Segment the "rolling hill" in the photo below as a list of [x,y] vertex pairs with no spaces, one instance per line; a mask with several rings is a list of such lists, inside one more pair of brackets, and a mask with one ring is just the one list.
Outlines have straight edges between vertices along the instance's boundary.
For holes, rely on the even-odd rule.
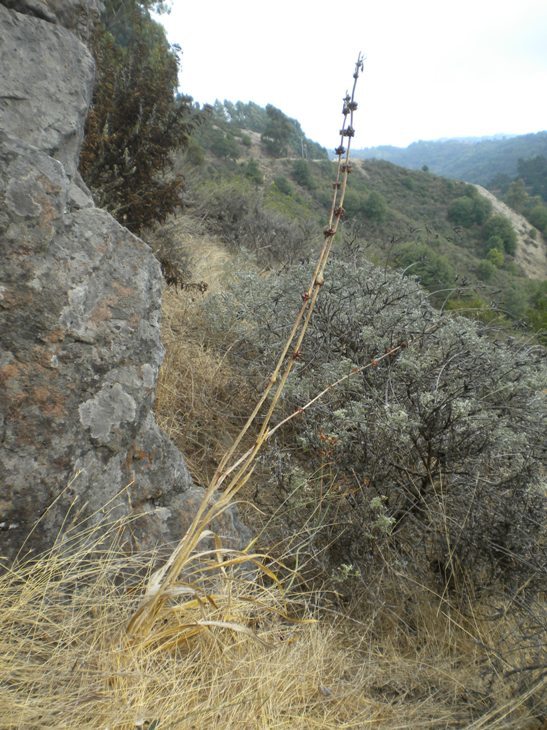
[[496,176],[503,175],[512,178],[517,175],[519,159],[526,159],[537,156],[547,156],[547,130],[537,133],[511,137],[487,139],[453,139],[433,141],[417,141],[405,148],[386,146],[366,148],[354,151],[354,157],[366,159],[382,159],[412,169],[420,169],[426,166],[433,172],[439,175],[487,186]]

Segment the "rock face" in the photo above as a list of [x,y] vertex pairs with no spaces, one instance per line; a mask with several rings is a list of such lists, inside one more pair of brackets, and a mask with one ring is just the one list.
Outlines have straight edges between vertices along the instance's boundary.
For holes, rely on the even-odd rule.
[[[132,524],[132,536],[139,547],[179,538],[202,494],[193,486],[180,454],[158,428],[151,412],[162,351],[159,336],[159,324],[162,282],[160,269],[148,246],[119,225],[109,214],[96,208],[76,169],[85,119],[92,92],[94,68],[91,56],[81,40],[87,38],[93,0],[0,0],[0,253],[0,556],[14,556],[38,518],[42,518],[24,550],[41,548],[51,544],[62,525],[88,516],[94,523],[126,513],[143,515]],[[234,537],[238,526],[228,514],[219,531]]]

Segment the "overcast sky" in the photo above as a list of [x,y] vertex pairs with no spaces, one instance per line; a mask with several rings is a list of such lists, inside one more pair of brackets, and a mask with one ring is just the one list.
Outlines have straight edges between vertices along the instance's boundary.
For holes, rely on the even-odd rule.
[[360,50],[366,57],[364,73],[359,83],[355,147],[389,144],[403,146],[420,139],[532,132],[547,129],[547,0],[343,0],[331,3],[308,0],[209,0],[205,2],[174,0],[171,15],[162,17],[170,41],[183,47],[181,90],[203,104],[218,99],[253,101],[264,107],[269,102],[300,122],[307,136],[330,148],[337,145],[342,96],[351,85],[354,63]]

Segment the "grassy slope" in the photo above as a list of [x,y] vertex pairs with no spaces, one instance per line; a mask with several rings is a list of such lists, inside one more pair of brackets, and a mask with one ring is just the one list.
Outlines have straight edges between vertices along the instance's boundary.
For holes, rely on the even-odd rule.
[[[537,310],[537,298],[543,281],[547,278],[546,245],[540,233],[524,221],[520,222],[516,256],[506,255],[502,267],[493,267],[484,275],[485,253],[482,226],[474,224],[468,228],[454,225],[447,217],[450,204],[470,191],[468,184],[420,171],[413,171],[379,160],[355,161],[346,202],[348,235],[357,236],[368,248],[371,261],[406,267],[414,254],[417,260],[408,271],[418,276],[431,292],[443,291],[433,299],[437,305],[450,302],[447,306],[468,311],[488,320],[497,319],[525,329],[527,321],[541,322],[546,312]],[[202,130],[200,139],[204,149],[201,163],[191,168],[188,174],[190,197],[206,215],[212,192],[220,186],[230,186],[244,195],[258,197],[264,207],[299,225],[312,222],[318,231],[328,216],[332,164],[325,161],[304,162],[293,158],[273,159],[264,155],[258,133],[248,132],[248,145],[237,144],[237,159],[217,158],[207,148],[207,136]],[[367,213],[366,202],[370,193],[379,194],[387,206],[382,217],[376,218]],[[297,164],[307,167],[307,180],[303,181],[294,171]],[[248,171],[251,163],[259,172],[258,179],[251,178]],[[286,251],[279,256],[280,261],[287,257]]]
[[394,587],[388,605],[379,604],[367,617],[348,619],[340,611],[321,613],[312,608],[311,596],[293,594],[219,571],[210,580],[199,579],[201,600],[189,599],[172,616],[166,610],[153,634],[129,640],[123,630],[143,591],[142,574],[148,570],[151,556],[142,554],[130,559],[124,552],[108,551],[91,535],[91,545],[72,539],[71,555],[54,550],[34,564],[22,565],[0,577],[0,729],[31,729],[189,730],[212,728],[218,730],[380,728],[539,728],[525,702],[538,687],[523,688],[513,698],[514,683],[496,675],[496,656],[489,646],[515,629],[510,620],[498,622],[496,637],[481,616],[466,617],[439,596],[429,596],[408,586]]

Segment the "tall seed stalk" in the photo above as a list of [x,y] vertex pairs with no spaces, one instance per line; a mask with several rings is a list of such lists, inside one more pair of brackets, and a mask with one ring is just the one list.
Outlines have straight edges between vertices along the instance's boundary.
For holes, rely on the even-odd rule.
[[[151,577],[145,599],[132,617],[127,628],[129,635],[142,637],[149,633],[162,606],[172,594],[183,569],[191,555],[207,532],[206,528],[212,520],[226,509],[233,498],[247,482],[253,471],[257,455],[270,433],[269,425],[288,378],[300,354],[302,343],[310,322],[320,290],[324,283],[324,274],[338,227],[344,213],[343,205],[351,166],[350,159],[351,141],[355,133],[353,123],[354,113],[358,107],[355,97],[356,85],[365,60],[360,53],[355,66],[351,93],[347,93],[343,100],[343,123],[340,132],[340,145],[336,148],[337,162],[336,178],[333,184],[333,194],[328,223],[324,231],[324,241],[308,288],[302,295],[302,303],[276,365],[260,398],[250,416],[230,447],[222,458],[213,476],[191,525],[164,565]],[[262,412],[268,398],[273,391],[272,396],[253,446],[242,455],[236,458],[236,452],[242,440]],[[228,482],[216,500],[212,499],[229,477]]]

